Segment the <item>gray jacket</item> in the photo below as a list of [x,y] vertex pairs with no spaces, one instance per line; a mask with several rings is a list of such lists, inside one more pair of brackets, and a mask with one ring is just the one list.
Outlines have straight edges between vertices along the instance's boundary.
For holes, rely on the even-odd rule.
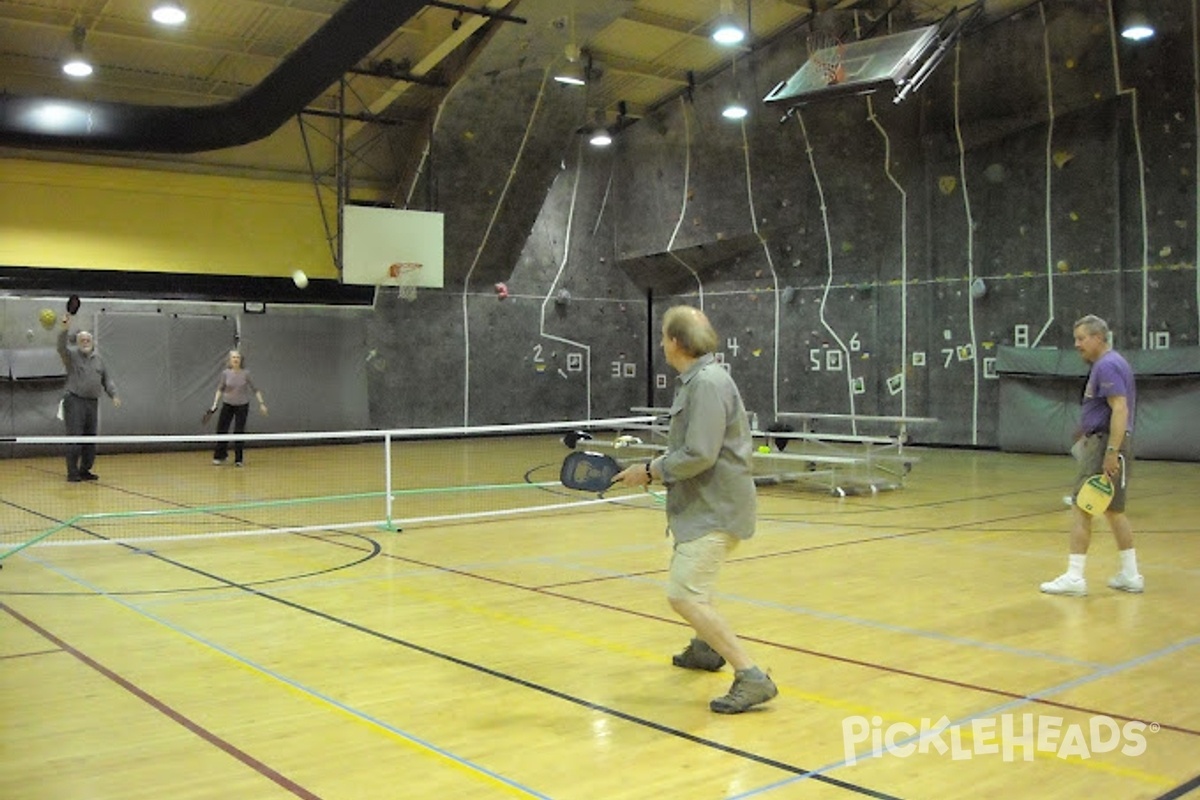
[[58,335],[57,350],[67,371],[66,391],[79,397],[91,399],[98,399],[102,391],[111,398],[116,396],[116,387],[109,375],[105,363],[95,348],[87,356],[74,347],[68,347],[68,332],[64,327]]
[[752,443],[747,415],[737,387],[729,373],[710,354],[702,357],[677,378],[677,390],[671,407],[667,451],[655,460],[655,467],[668,488],[667,509],[668,525],[677,542],[689,541],[720,530],[746,540],[754,534],[756,514],[756,494],[751,465]]

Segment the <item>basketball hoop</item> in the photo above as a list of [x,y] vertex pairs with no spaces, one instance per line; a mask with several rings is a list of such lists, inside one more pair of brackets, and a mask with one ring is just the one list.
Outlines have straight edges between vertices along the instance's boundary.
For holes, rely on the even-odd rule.
[[844,61],[845,45],[836,37],[830,34],[822,32],[814,32],[808,36],[806,43],[809,56],[809,60],[823,77],[826,86],[836,85],[845,81],[846,77]]
[[397,286],[397,295],[399,299],[409,302],[415,301],[417,295],[417,288],[416,281],[417,273],[422,269],[422,264],[414,262],[397,262],[389,265],[386,272],[386,284]]

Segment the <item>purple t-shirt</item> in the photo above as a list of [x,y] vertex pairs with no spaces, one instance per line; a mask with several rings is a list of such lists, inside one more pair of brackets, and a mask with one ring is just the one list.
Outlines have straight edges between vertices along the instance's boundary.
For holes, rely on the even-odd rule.
[[227,367],[222,373],[218,389],[222,392],[222,400],[229,405],[239,406],[249,404],[252,393],[257,391],[251,379],[250,373],[243,369],[235,370]]
[[1133,431],[1136,407],[1136,388],[1133,372],[1127,361],[1116,350],[1109,350],[1092,365],[1082,400],[1081,429],[1086,434],[1109,431],[1111,411],[1107,401],[1108,397],[1125,396],[1128,409],[1128,433]]

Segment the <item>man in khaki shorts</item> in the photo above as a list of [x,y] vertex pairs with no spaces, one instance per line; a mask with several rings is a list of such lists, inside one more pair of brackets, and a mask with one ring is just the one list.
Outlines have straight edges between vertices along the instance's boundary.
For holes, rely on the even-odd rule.
[[[1126,360],[1110,346],[1108,324],[1099,317],[1088,315],[1077,321],[1074,327],[1075,347],[1091,367],[1082,401],[1081,418],[1081,437],[1072,450],[1080,461],[1073,498],[1087,479],[1103,472],[1113,484],[1114,493],[1105,515],[1118,547],[1120,570],[1107,582],[1110,589],[1138,594],[1144,591],[1144,579],[1138,570],[1131,523],[1125,514],[1126,494],[1132,458],[1130,447],[1136,409],[1136,386],[1133,372]],[[1088,594],[1084,572],[1092,529],[1092,515],[1074,505],[1067,572],[1040,586],[1042,592],[1057,595],[1082,596]]]
[[718,336],[702,311],[681,305],[668,310],[664,318],[661,344],[668,363],[679,373],[675,397],[671,407],[667,450],[651,462],[632,465],[613,479],[627,486],[644,486],[660,479],[667,487],[667,523],[674,540],[667,594],[671,607],[694,628],[696,636],[681,653],[673,657],[674,666],[717,672],[728,660],[735,670],[735,679],[727,694],[712,700],[709,707],[717,713],[736,714],[774,698],[779,693],[771,678],[748,657],[734,631],[711,604],[711,596],[722,563],[739,542],[754,535],[756,498],[751,466],[752,441],[746,412],[735,383],[713,354],[718,346]]

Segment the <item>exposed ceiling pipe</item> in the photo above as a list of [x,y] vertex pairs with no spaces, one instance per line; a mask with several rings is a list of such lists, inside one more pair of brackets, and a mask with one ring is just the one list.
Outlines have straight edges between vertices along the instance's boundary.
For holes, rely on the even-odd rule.
[[0,146],[42,149],[177,153],[209,151],[246,144],[267,137],[312,102],[427,4],[422,0],[349,0],[310,38],[303,43],[264,80],[237,99],[213,105],[193,107],[157,106],[0,94]]

